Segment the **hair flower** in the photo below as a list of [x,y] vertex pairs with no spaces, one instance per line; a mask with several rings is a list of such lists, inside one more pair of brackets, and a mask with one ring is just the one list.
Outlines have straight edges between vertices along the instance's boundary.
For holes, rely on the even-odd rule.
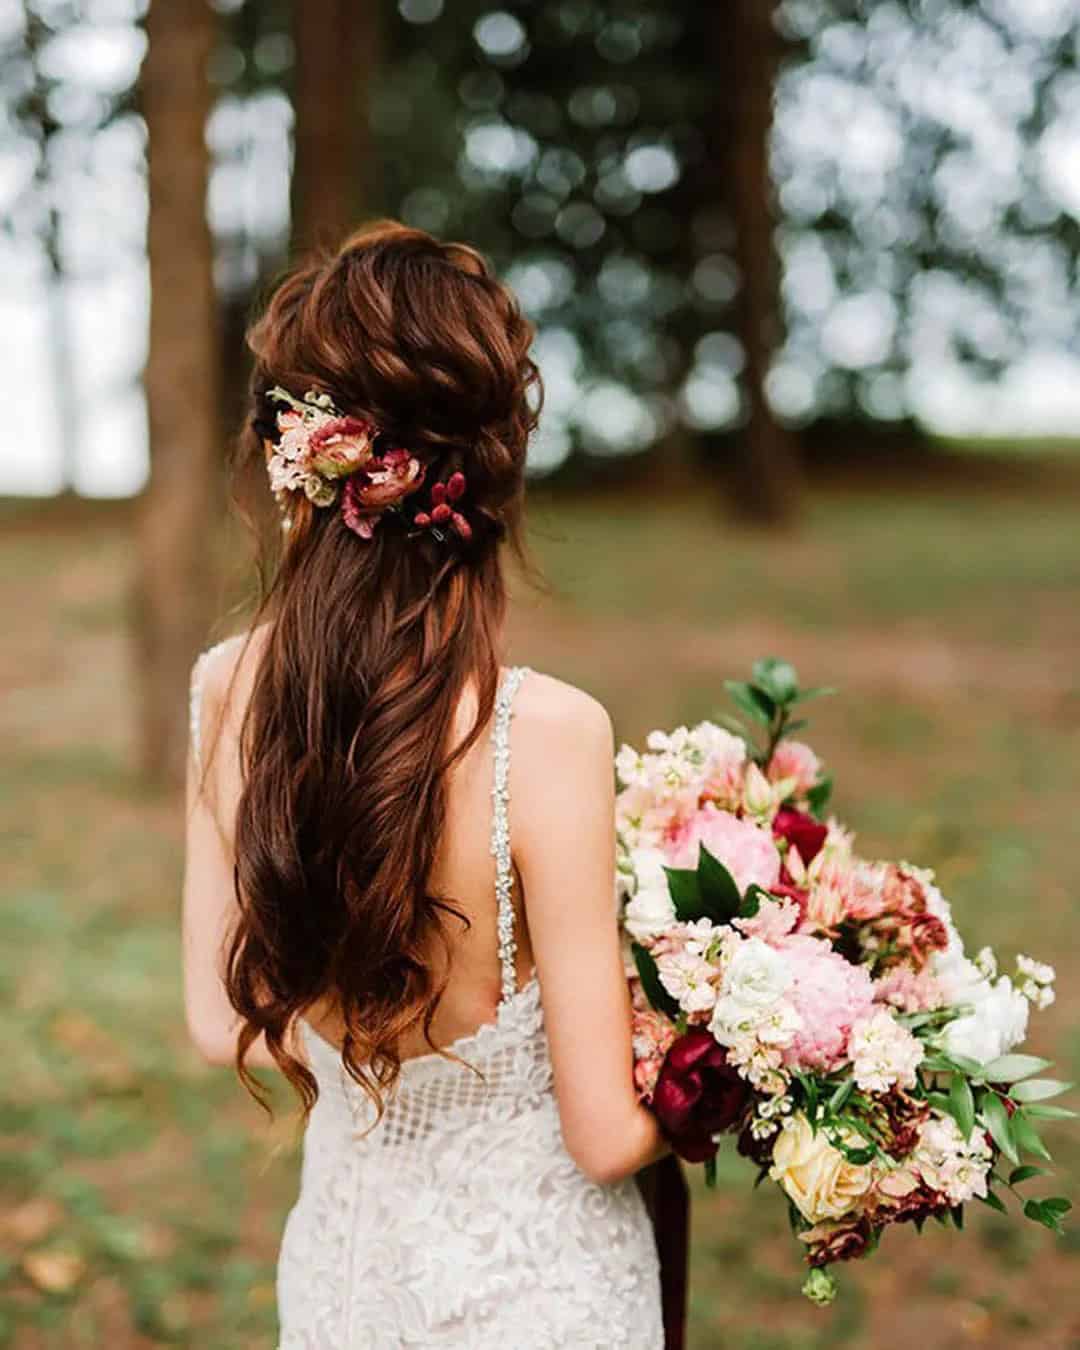
[[468,542],[472,537],[472,526],[452,504],[461,500],[466,490],[466,479],[463,473],[456,471],[447,482],[433,484],[431,491],[432,506],[430,512],[418,512],[414,518],[414,523],[420,530],[429,529],[440,540],[446,536],[443,527],[448,527]]
[[378,519],[385,510],[396,509],[403,498],[415,491],[422,485],[425,473],[424,466],[405,449],[395,448],[372,458],[365,468],[348,479],[345,484],[342,505],[342,515],[347,526],[363,538],[371,538]]

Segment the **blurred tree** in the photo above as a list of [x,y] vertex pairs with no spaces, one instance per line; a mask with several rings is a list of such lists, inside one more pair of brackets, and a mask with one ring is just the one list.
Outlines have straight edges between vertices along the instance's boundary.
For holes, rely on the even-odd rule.
[[212,268],[213,250],[205,209],[209,164],[205,130],[212,97],[207,76],[216,38],[216,17],[207,0],[153,0],[147,17],[148,51],[142,72],[141,97],[148,132],[149,178],[148,251],[151,283],[150,346],[144,379],[149,413],[150,477],[139,506],[136,638],[140,684],[139,752],[142,770],[153,782],[176,783],[183,775],[187,723],[177,714],[185,705],[188,671],[208,629],[213,591],[210,582],[219,476],[218,328]]
[[[61,187],[55,178],[53,167],[61,125],[50,110],[50,96],[55,85],[43,68],[42,55],[55,30],[24,0],[22,34],[26,76],[25,96],[20,109],[22,123],[37,145],[31,191],[39,208],[38,234],[46,266],[44,281],[52,391],[58,407],[61,453],[60,480],[63,490],[70,490],[78,478],[81,419],[81,407],[77,397],[75,368],[67,300],[67,279],[61,247]],[[71,14],[52,14],[53,24],[72,21]]]
[[778,332],[768,151],[778,35],[771,28],[768,4],[699,5],[682,0],[660,9],[646,0],[513,0],[494,10],[486,0],[402,0],[388,34],[373,110],[387,210],[428,229],[465,235],[492,254],[538,325],[537,351],[549,385],[544,420],[534,451],[534,468],[582,465],[591,471],[665,442],[667,459],[690,439],[708,443],[712,477],[734,460],[741,513],[769,522],[790,516],[798,499],[799,474],[791,438],[774,417],[763,386]]
[[734,220],[734,259],[739,272],[739,288],[736,300],[736,329],[745,359],[743,386],[746,412],[736,438],[734,484],[737,507],[752,519],[765,523],[785,521],[795,515],[803,481],[796,442],[790,431],[780,423],[766,396],[766,382],[773,355],[782,339],[779,305],[773,184],[769,167],[776,73],[781,43],[768,6],[756,0],[728,0],[727,4],[712,7],[713,43],[717,69],[718,111],[711,128],[713,175]]
[[293,26],[296,56],[293,77],[293,99],[295,118],[293,182],[293,247],[300,250],[337,244],[369,204],[372,175],[368,106],[377,60],[378,3],[367,0],[293,0]]

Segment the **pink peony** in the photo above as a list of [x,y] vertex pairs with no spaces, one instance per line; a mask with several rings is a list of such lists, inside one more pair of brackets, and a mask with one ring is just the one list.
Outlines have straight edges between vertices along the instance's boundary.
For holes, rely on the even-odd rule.
[[795,981],[786,995],[800,1016],[802,1024],[790,1046],[783,1053],[788,1066],[830,1072],[845,1061],[852,1024],[874,1011],[874,988],[866,968],[851,964],[824,941],[796,933],[776,945],[789,957]]
[[775,750],[767,768],[767,776],[771,782],[776,783],[785,780],[793,780],[793,794],[798,797],[804,796],[817,782],[820,776],[821,764],[819,758],[809,746],[798,741],[782,740]]
[[767,890],[780,880],[780,858],[769,831],[706,803],[689,822],[675,830],[669,840],[666,852],[672,867],[695,868],[699,857],[699,846],[704,845],[714,857],[729,870],[741,894],[753,883]]
[[878,1001],[889,1005],[904,1013],[913,1013],[936,1010],[945,1006],[949,1001],[937,977],[926,967],[916,971],[909,966],[897,966],[875,981],[875,995]]

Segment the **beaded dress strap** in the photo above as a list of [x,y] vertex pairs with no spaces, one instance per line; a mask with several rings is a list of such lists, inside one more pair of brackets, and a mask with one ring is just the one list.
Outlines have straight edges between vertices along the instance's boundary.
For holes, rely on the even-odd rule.
[[510,728],[513,699],[528,671],[524,666],[510,669],[499,687],[495,703],[493,729],[494,774],[491,792],[493,801],[491,841],[491,851],[496,864],[497,931],[501,978],[501,1002],[513,997],[517,989],[515,920],[513,898],[514,877],[510,843],[509,805]]

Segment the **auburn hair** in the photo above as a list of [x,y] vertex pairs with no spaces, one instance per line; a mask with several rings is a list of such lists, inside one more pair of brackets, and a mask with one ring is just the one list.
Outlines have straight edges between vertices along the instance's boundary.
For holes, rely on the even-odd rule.
[[[389,512],[367,541],[348,530],[338,509],[314,507],[301,493],[291,494],[291,519],[253,624],[269,620],[239,738],[243,780],[235,824],[235,886],[239,915],[227,953],[225,989],[241,1020],[236,1069],[249,1090],[263,1097],[244,1060],[259,1034],[309,1112],[319,1093],[315,1077],[289,1049],[289,1028],[315,1001],[326,1000],[344,1025],[342,1060],[379,1110],[400,1071],[402,1038],[419,1029],[432,1049],[431,1027],[449,965],[448,920],[467,921],[451,897],[432,893],[429,879],[444,823],[446,771],[469,749],[491,718],[499,677],[499,635],[506,599],[501,543],[519,544],[526,447],[538,411],[539,375],[529,355],[533,332],[512,295],[477,251],[392,222],[378,222],[354,234],[331,256],[312,259],[285,277],[247,336],[253,359],[251,412],[239,444],[239,468],[267,453],[267,391],[279,384],[301,398],[309,388],[330,394],[339,411],[367,418],[426,465],[426,485],[465,474],[470,538],[417,533]],[[478,707],[468,734],[454,745],[449,740],[461,694],[471,684]]]

